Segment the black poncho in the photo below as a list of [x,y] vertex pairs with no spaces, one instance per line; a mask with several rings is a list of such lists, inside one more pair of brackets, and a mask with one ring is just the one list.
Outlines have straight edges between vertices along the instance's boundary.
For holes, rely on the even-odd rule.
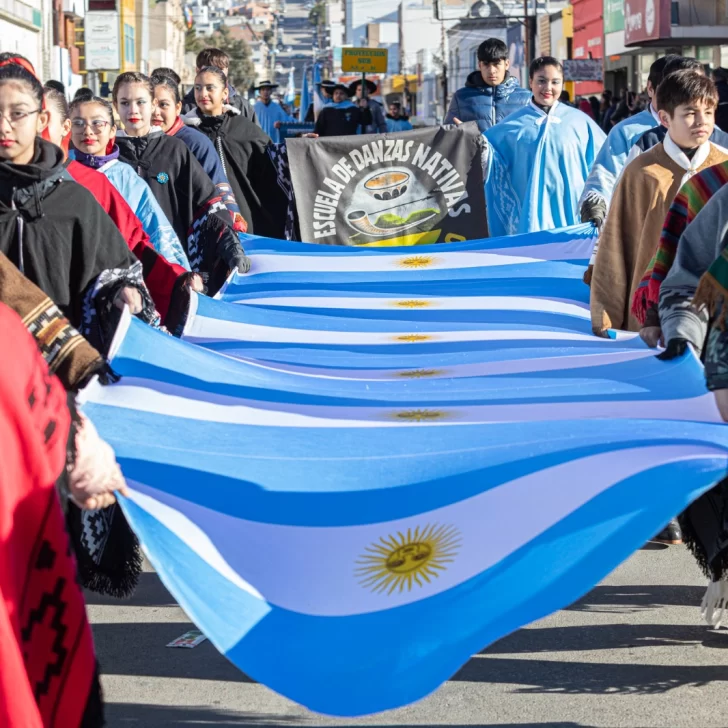
[[216,292],[227,277],[229,268],[221,258],[220,250],[226,243],[239,245],[230,214],[211,180],[185,143],[154,129],[148,135],[141,137],[117,136],[116,141],[119,147],[121,160],[131,165],[148,184],[183,245],[193,271],[201,273],[212,293]]
[[361,109],[353,104],[347,102],[345,106],[331,104],[323,107],[320,112],[313,131],[320,136],[345,136],[354,135],[372,122],[372,114],[369,108]]
[[270,137],[258,126],[229,105],[221,116],[205,116],[196,110],[184,117],[186,123],[197,128],[210,138],[217,150],[243,216],[248,221],[248,233],[276,238],[284,238],[288,204],[288,198],[278,182],[276,169],[271,159],[272,145]]
[[146,308],[154,309],[141,277],[141,268],[116,227],[88,190],[75,182],[65,170],[63,150],[38,138],[33,162],[25,166],[0,162],[0,249],[25,275],[51,298],[75,327],[79,329],[98,349],[107,344],[113,317],[112,301],[122,286],[133,286],[142,292]]

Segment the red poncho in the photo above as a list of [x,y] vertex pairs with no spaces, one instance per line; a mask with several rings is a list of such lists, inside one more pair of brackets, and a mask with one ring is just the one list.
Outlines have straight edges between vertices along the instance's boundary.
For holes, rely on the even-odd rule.
[[144,281],[164,323],[167,316],[178,279],[187,272],[183,267],[168,261],[155,250],[136,215],[123,197],[105,175],[76,161],[69,161],[65,164],[67,170],[74,180],[89,190],[116,225],[133,253],[142,262]]
[[0,726],[23,728],[79,728],[85,713],[90,725],[100,725],[100,705],[95,674],[96,664],[91,634],[71,552],[55,483],[65,468],[70,419],[65,390],[48,369],[27,329],[12,310],[0,303],[0,342],[4,351],[13,355],[0,356],[0,601]]

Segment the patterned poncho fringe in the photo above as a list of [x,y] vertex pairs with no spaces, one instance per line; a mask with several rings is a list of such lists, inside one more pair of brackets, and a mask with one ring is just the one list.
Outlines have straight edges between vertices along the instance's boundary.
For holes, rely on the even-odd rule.
[[728,161],[711,167],[696,175],[683,186],[671,206],[665,221],[658,248],[640,282],[632,302],[632,314],[644,325],[650,309],[658,308],[661,285],[673,265],[677,252],[677,247],[682,233],[717,191],[728,182]]
[[728,297],[728,249],[724,248],[722,252],[702,277],[699,284],[692,302],[694,308],[699,309],[705,307],[712,323],[722,330],[726,329],[726,314],[727,308],[724,304]]
[[80,335],[46,294],[26,278],[4,254],[0,253],[0,301],[16,312],[21,318],[23,323],[33,336],[50,372],[57,375],[67,390],[77,390],[94,374],[102,371],[107,367],[100,354]]

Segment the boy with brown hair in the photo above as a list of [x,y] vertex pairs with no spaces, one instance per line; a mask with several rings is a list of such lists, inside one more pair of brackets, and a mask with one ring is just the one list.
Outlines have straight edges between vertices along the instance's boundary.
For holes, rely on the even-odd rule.
[[[254,111],[246,99],[240,95],[229,81],[229,71],[230,57],[225,51],[212,47],[208,47],[199,52],[196,58],[196,73],[207,67],[216,67],[222,70],[228,80],[228,103],[236,108],[244,116],[257,123],[257,119]],[[184,97],[182,103],[182,116],[196,108],[193,88]]]
[[603,336],[609,328],[638,331],[641,325],[630,313],[630,305],[641,278],[657,247],[667,212],[680,187],[696,173],[728,159],[728,155],[708,140],[714,127],[718,96],[713,80],[687,69],[667,76],[659,86],[656,94],[657,110],[662,124],[668,131],[664,141],[638,157],[625,168],[615,191],[600,241],[591,286],[591,315],[593,332]]

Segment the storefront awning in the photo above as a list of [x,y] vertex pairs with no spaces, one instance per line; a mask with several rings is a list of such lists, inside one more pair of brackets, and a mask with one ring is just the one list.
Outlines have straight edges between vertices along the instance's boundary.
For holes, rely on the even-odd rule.
[[418,90],[418,78],[417,74],[409,74],[405,75],[400,74],[388,77],[382,82],[383,94],[396,93],[403,93],[405,90],[405,86],[410,93],[416,93]]

